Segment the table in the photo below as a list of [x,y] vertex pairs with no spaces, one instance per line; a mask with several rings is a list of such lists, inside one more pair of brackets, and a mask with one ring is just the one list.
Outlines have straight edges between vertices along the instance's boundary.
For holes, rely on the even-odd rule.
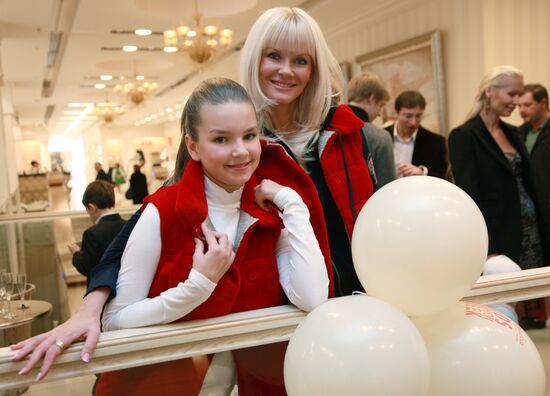
[[[30,337],[31,333],[30,323],[36,319],[46,315],[52,311],[52,306],[49,302],[37,300],[12,300],[10,305],[12,313],[16,313],[17,316],[11,319],[6,319],[0,316],[0,332],[3,336],[3,343],[7,346]],[[23,394],[28,388],[26,385],[25,387],[4,391],[0,391],[0,396],[15,396]],[[17,309],[23,304],[28,308],[24,310]]]
[[[47,314],[52,311],[52,305],[48,302],[37,300],[13,300],[11,303],[11,312],[16,314],[17,316],[11,319],[6,319],[0,316],[0,331],[11,329],[12,330],[4,332],[4,342],[9,343],[15,342],[19,332],[15,331],[15,328],[28,324],[34,320]],[[30,308],[23,310],[16,309],[23,303]],[[25,325],[28,329],[29,334],[19,339],[30,337],[30,327]]]

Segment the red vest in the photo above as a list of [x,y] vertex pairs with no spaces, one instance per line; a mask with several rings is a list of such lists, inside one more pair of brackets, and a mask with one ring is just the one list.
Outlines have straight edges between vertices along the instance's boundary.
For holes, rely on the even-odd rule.
[[[326,182],[337,207],[345,225],[348,236],[351,240],[354,223],[350,201],[350,190],[346,174],[343,157],[344,152],[349,179],[350,178],[356,216],[373,192],[373,185],[363,153],[363,140],[361,135],[364,122],[357,117],[347,105],[339,105],[334,113],[326,130],[320,132],[319,143],[319,156]],[[342,140],[342,146],[338,135],[339,133]]]
[[[254,203],[254,187],[265,177],[297,190],[307,203],[312,203],[313,210],[318,213],[322,213],[321,208],[312,183],[309,179],[279,145],[263,143],[262,155],[258,169],[244,187],[241,202],[241,214],[238,227],[248,226],[238,239],[235,260],[226,274],[221,278],[209,299],[194,310],[178,320],[189,320],[224,315],[230,313],[274,306],[288,303],[279,283],[277,264],[274,252],[283,224],[278,215],[262,209]],[[187,279],[192,266],[192,258],[195,248],[194,237],[201,237],[200,226],[207,217],[208,210],[204,188],[204,174],[198,162],[190,161],[180,182],[172,186],[162,188],[147,198],[145,204],[152,202],[159,211],[162,246],[158,267],[149,292],[149,297],[153,297]],[[329,257],[325,228],[316,226],[317,232],[321,237],[324,254]],[[316,223],[321,224],[325,221],[312,216]],[[330,274],[330,260],[325,261]]]

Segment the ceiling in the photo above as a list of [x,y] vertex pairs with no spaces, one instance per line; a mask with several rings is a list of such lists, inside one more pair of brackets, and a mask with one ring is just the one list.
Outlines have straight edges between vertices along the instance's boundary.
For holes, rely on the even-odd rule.
[[[4,102],[10,102],[24,136],[38,136],[78,134],[101,125],[102,119],[83,121],[75,126],[73,120],[62,120],[68,117],[69,103],[95,103],[107,101],[120,102],[121,98],[111,88],[97,89],[93,87],[101,75],[132,76],[134,64],[136,72],[157,83],[159,87],[154,96],[139,106],[126,106],[126,112],[115,120],[115,124],[121,127],[133,126],[153,114],[158,114],[147,123],[156,126],[174,115],[162,110],[181,104],[196,82],[197,76],[222,75],[225,71],[236,77],[238,58],[235,52],[255,19],[266,9],[282,4],[274,0],[199,0],[198,5],[206,23],[232,29],[234,33],[232,48],[226,50],[200,69],[183,53],[105,51],[101,47],[118,47],[129,44],[145,47],[162,47],[163,42],[161,34],[142,37],[131,34],[111,34],[114,29],[131,30],[147,28],[157,31],[173,28],[181,23],[191,24],[195,4],[194,0],[0,0],[0,83],[3,87]],[[307,7],[324,0],[288,0],[283,5]],[[52,49],[50,42],[56,32],[61,33],[57,55],[47,53]]]

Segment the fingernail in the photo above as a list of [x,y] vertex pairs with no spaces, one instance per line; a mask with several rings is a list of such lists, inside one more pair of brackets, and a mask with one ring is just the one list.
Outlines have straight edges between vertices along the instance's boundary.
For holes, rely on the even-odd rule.
[[35,380],[37,382],[41,380],[42,378],[42,373],[38,373]]
[[20,375],[24,374],[24,368],[22,368],[18,373],[18,375]]
[[83,353],[82,359],[84,362],[89,363],[89,362],[91,358],[90,354],[89,353],[85,353],[84,355]]

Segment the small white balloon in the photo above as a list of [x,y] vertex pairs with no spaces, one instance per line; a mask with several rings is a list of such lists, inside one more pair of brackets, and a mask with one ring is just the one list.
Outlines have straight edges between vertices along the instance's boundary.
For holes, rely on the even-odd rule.
[[487,228],[482,215],[476,204],[464,191],[452,184],[441,179],[425,176],[415,176],[402,178],[388,184],[375,193],[366,203],[358,216],[353,233],[352,250],[355,269],[362,284],[368,294],[388,302],[411,316],[431,314],[441,310],[457,302],[465,295],[481,274],[487,254],[488,242]]
[[544,396],[546,383],[545,370],[541,358],[534,344],[525,332],[514,322],[504,315],[486,306],[468,302],[461,302],[435,315],[412,318],[424,338],[430,356],[431,376],[429,396],[486,396],[490,395],[507,396]]
[[375,298],[361,295],[355,295],[330,300],[315,309],[298,326],[289,343],[285,358],[284,374],[286,391],[292,396],[355,395],[418,396],[427,394],[429,379],[429,367],[427,351],[419,332],[409,318],[394,307]]

